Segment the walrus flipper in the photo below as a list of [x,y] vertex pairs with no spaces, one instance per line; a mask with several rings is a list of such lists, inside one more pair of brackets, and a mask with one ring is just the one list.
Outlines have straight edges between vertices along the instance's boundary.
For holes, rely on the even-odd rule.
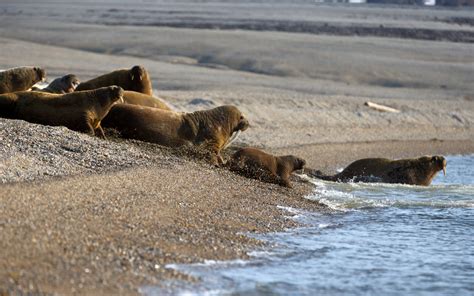
[[319,170],[309,170],[308,173],[309,176],[315,178],[328,181],[332,181],[336,182],[341,181],[338,179],[338,175],[340,174],[332,175],[326,175]]

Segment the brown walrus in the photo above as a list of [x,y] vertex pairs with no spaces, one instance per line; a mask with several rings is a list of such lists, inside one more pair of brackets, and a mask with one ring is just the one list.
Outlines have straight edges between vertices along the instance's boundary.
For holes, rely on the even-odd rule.
[[29,122],[55,126],[65,126],[73,130],[84,132],[94,135],[98,132],[100,136],[105,137],[104,133],[101,127],[101,121],[105,116],[115,102],[122,99],[123,93],[123,89],[117,86],[111,86],[89,91],[75,92],[61,95],[41,92],[18,92],[8,94],[15,103],[15,118],[25,120]]
[[111,72],[79,84],[75,91],[91,90],[102,87],[105,87],[113,85],[120,86],[125,90],[129,90],[138,92],[143,93],[148,95],[152,95],[152,87],[147,70],[141,66],[137,65],[129,69],[122,69]]
[[320,179],[339,182],[372,182],[395,183],[429,186],[433,179],[441,169],[446,175],[446,159],[442,156],[424,156],[413,159],[392,160],[383,158],[371,158],[358,160],[352,163],[341,172],[332,176],[323,175],[320,171],[314,171],[309,173],[310,175]]
[[0,117],[5,118],[13,119],[16,118],[15,112],[16,102],[16,95],[13,93],[8,93],[4,94],[0,94]]
[[25,91],[29,89],[38,82],[42,81],[46,78],[46,74],[45,70],[39,67],[16,67],[18,68],[13,68],[0,72],[0,94],[4,93],[8,93],[18,91]]
[[33,91],[39,91],[51,93],[61,94],[70,93],[74,91],[79,84],[80,82],[76,75],[72,74],[68,74],[68,75],[54,79],[48,86],[42,89],[35,87],[32,88]]
[[164,110],[171,110],[171,108],[164,102],[158,98],[156,97],[137,92],[133,91],[124,91],[124,97],[123,95],[124,103],[128,104],[144,106],[156,108]]
[[236,107],[232,106],[223,106],[208,110],[192,112],[193,113],[180,113],[153,108],[126,104],[117,104],[111,108],[109,113],[102,122],[102,126],[116,129],[123,137],[155,143],[171,147],[179,147],[185,145],[194,145],[198,146],[208,153],[211,163],[215,165],[224,164],[220,152],[224,149],[236,138],[240,132],[246,130],[249,125],[248,121]]
[[292,172],[303,169],[306,163],[304,159],[292,155],[278,156],[274,156],[255,148],[246,147],[239,150],[234,154],[228,164],[229,169],[250,178],[252,178],[267,182],[274,183],[291,188],[289,178]]

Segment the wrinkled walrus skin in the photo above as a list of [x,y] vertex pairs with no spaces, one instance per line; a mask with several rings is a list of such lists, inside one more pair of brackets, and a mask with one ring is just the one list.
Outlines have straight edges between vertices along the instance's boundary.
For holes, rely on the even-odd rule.
[[39,91],[51,93],[62,94],[74,92],[80,82],[76,75],[72,74],[67,74],[67,75],[55,79],[46,87],[42,89],[35,87],[31,89],[34,91]]
[[128,90],[146,94],[148,95],[152,95],[152,87],[150,79],[147,70],[142,66],[137,65],[129,69],[122,69],[111,72],[79,84],[75,91],[92,90],[97,88],[104,87],[114,85],[122,87],[124,90]]
[[170,147],[179,147],[185,145],[193,145],[198,146],[208,152],[211,164],[218,165],[224,163],[220,153],[228,144],[230,138],[233,133],[243,131],[247,129],[249,125],[248,121],[236,107],[232,106],[223,106],[208,110],[189,113],[180,113],[153,108],[126,104],[117,104],[111,108],[110,113],[103,119],[103,126],[116,129],[123,137],[154,143]]
[[44,81],[46,77],[46,71],[39,67],[19,67],[10,69],[0,72],[0,94],[13,92],[20,91],[24,91],[28,90],[35,84],[41,81]]
[[239,150],[232,156],[227,165],[229,169],[247,177],[271,183],[275,183],[287,187],[291,188],[289,177],[294,171],[303,169],[306,163],[303,159],[293,155],[277,156],[272,155],[255,148],[246,147]]
[[168,110],[170,111],[171,109],[167,104],[158,98],[152,96],[137,92],[131,91],[124,91],[124,97],[123,95],[124,102],[125,104],[129,104],[143,106],[156,108],[164,110]]
[[441,169],[446,174],[446,159],[442,156],[424,156],[413,159],[409,159],[393,160],[381,158],[371,158],[358,160],[352,163],[340,173],[332,176],[323,175],[320,171],[313,171],[309,173],[312,176],[320,179],[339,182],[369,182],[396,183],[414,185],[429,186],[434,178]]
[[95,135],[97,131],[100,136],[106,138],[101,127],[101,121],[108,112],[113,104],[122,99],[123,91],[120,87],[115,86],[111,86],[90,91],[76,92],[63,95],[32,91],[12,93],[0,96],[9,96],[15,104],[13,118],[25,120],[32,123],[55,126],[65,126],[72,130],[89,133],[91,135]]

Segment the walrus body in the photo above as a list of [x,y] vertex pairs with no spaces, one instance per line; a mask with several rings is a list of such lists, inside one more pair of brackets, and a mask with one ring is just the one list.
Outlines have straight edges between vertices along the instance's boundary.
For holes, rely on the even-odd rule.
[[76,88],[79,84],[80,82],[78,78],[73,74],[69,74],[62,77],[54,79],[48,86],[42,89],[36,87],[31,90],[36,91],[38,91],[51,93],[62,94],[74,92]]
[[84,132],[94,135],[98,132],[100,136],[105,137],[104,133],[101,127],[101,121],[114,103],[122,98],[123,90],[119,87],[115,86],[111,86],[90,91],[76,92],[62,95],[39,92],[18,92],[9,94],[14,101],[15,109],[14,118],[25,120],[29,122],[55,126],[65,126],[73,130]]
[[146,94],[148,95],[152,95],[152,87],[150,79],[147,71],[144,67],[136,65],[130,69],[122,69],[111,72],[79,84],[75,91],[91,90],[103,87],[114,85],[122,87],[124,90],[128,90]]
[[228,164],[230,170],[237,172],[247,177],[256,179],[267,182],[274,183],[291,188],[289,178],[292,172],[303,169],[306,163],[305,160],[292,155],[280,156],[274,156],[255,148],[242,148],[234,154]]
[[153,108],[126,104],[117,104],[111,108],[110,112],[103,120],[103,126],[113,128],[120,132],[123,137],[155,143],[170,147],[179,147],[185,145],[195,145],[204,149],[209,155],[212,164],[222,164],[223,160],[220,154],[221,150],[226,148],[233,133],[238,133],[247,129],[249,125],[248,121],[236,107],[232,106],[222,106],[210,110],[198,111],[191,113],[180,113]]
[[12,119],[16,118],[15,111],[17,96],[15,93],[7,93],[5,94],[0,94],[0,117],[5,118]]
[[20,91],[25,91],[29,89],[38,82],[43,81],[46,77],[46,73],[44,69],[37,67],[19,67],[10,69],[0,72],[0,94],[13,92]]
[[164,110],[171,110],[169,106],[164,102],[159,99],[159,98],[141,93],[133,91],[124,91],[124,97],[123,95],[124,103],[129,104],[143,106],[156,108]]
[[446,171],[446,159],[442,156],[424,156],[416,159],[409,159],[393,160],[382,158],[371,158],[358,160],[352,163],[340,173],[332,176],[323,175],[318,170],[309,174],[320,179],[339,182],[371,182],[394,183],[428,186],[440,170]]

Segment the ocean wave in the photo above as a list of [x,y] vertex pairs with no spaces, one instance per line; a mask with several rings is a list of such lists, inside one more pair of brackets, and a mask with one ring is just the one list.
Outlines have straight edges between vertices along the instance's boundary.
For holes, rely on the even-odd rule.
[[449,208],[474,208],[474,185],[467,184],[436,184],[428,187],[400,184],[368,183],[338,183],[308,178],[310,182],[314,184],[315,188],[312,194],[306,196],[307,199],[319,202],[325,205],[332,210],[344,212],[364,209],[377,208],[397,207],[401,208],[414,207]]

